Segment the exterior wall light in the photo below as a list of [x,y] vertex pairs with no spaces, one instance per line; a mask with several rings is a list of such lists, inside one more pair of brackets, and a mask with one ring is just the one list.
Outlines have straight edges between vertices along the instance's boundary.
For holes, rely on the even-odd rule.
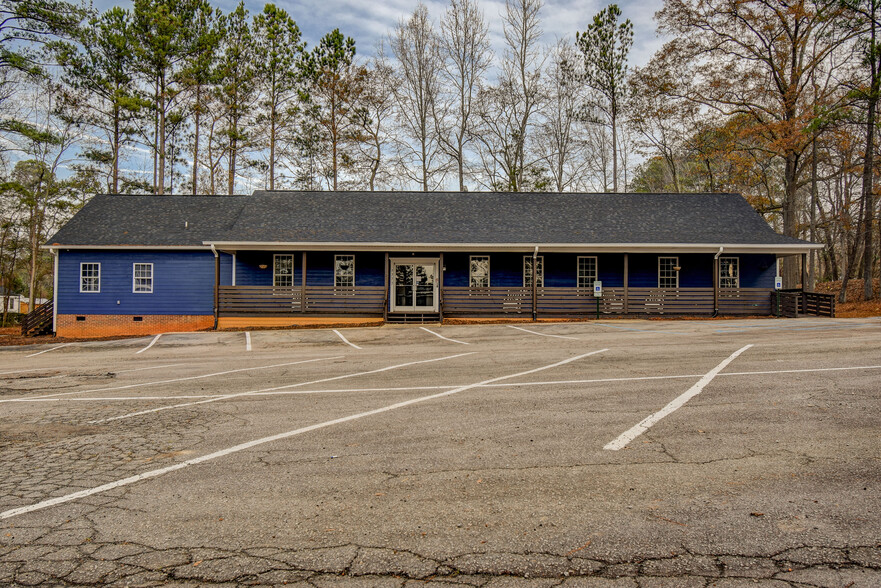
[[260,264],[258,265],[259,269],[264,270],[268,268],[268,265],[266,264]]
[[674,265],[673,270],[678,272],[679,270],[680,272],[681,268],[680,266],[675,266]]

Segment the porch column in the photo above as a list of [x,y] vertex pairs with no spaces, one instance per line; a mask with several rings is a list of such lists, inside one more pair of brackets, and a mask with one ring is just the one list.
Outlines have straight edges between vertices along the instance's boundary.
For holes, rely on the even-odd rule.
[[390,294],[389,293],[389,273],[390,269],[389,262],[389,254],[387,251],[384,256],[384,283],[385,293],[384,298],[383,317],[383,321],[387,322],[388,317],[389,301]]
[[214,254],[215,258],[214,302],[214,330],[217,330],[219,321],[219,297],[220,275],[220,262],[219,253],[215,250],[212,244],[212,250]]
[[304,250],[301,255],[301,313],[306,313],[306,281],[307,259],[307,255]]
[[807,254],[802,253],[801,258],[801,287],[802,291],[806,291],[806,272]]
[[440,324],[443,324],[443,292],[444,264],[444,256],[442,252],[439,255],[438,297],[439,320]]
[[532,260],[531,276],[532,280],[532,316],[533,322],[537,322],[537,268],[538,246],[536,246],[533,253]]
[[623,286],[624,290],[624,296],[623,311],[625,315],[629,313],[628,287],[629,279],[629,254],[625,252],[624,257]]
[[713,264],[713,312],[712,317],[718,315],[719,303],[719,290],[720,284],[719,273],[720,275],[719,267],[720,261],[718,255],[714,257]]

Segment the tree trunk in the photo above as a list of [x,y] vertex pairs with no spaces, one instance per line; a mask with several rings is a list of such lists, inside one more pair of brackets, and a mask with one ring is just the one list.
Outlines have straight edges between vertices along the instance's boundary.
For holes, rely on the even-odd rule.
[[201,84],[197,84],[196,89],[194,116],[194,139],[192,179],[192,195],[198,195],[198,164],[200,132],[201,98]]
[[119,143],[120,139],[120,111],[119,106],[114,106],[113,111],[113,123],[114,127],[113,136],[112,155],[113,159],[112,170],[112,192],[117,195],[119,191],[118,185],[119,175],[119,157],[120,147]]
[[275,172],[275,152],[276,142],[275,138],[276,134],[276,108],[274,103],[272,104],[270,116],[270,147],[269,176],[269,187],[270,191],[275,190],[275,184],[274,180]]
[[[785,180],[783,210],[783,232],[785,236],[797,238],[797,204],[796,199],[797,185],[796,180],[798,159],[797,155],[791,153],[786,156],[785,167]],[[783,270],[782,275],[784,288],[795,288],[800,279],[799,264],[796,256],[788,256],[783,259]]]
[[158,141],[159,161],[158,192],[160,195],[164,194],[165,182],[165,176],[166,154],[165,150],[166,120],[165,104],[166,96],[165,77],[164,72],[160,77],[159,112],[159,134]]
[[[862,198],[865,203],[866,212],[864,226],[865,241],[863,271],[865,300],[873,299],[874,255],[873,231],[875,202],[873,186],[875,113],[878,99],[878,94],[881,87],[881,72],[878,71],[879,66],[874,57],[871,61],[871,92],[869,97],[866,127],[866,142],[862,180]],[[874,19],[872,19],[871,38],[871,51],[875,53],[875,32]]]
[[237,148],[237,125],[233,125],[233,133],[230,142],[229,162],[228,179],[228,195],[234,195],[236,162]]
[[863,220],[865,215],[864,206],[867,203],[861,199],[860,204],[858,220],[855,224],[855,229],[852,243],[847,257],[846,264],[842,272],[842,285],[839,294],[839,302],[842,303],[846,302],[846,293],[849,280],[851,275],[855,274],[854,269],[861,243],[861,233],[860,229],[863,225]]
[[[811,242],[816,242],[816,213],[818,201],[817,170],[817,149],[816,145],[817,137],[817,133],[815,133],[812,141],[811,168],[811,193],[810,216],[810,238]],[[812,291],[815,289],[816,279],[816,267],[817,251],[811,249],[809,257],[808,286],[804,289]]]
[[613,192],[618,193],[618,162],[617,139],[617,113],[614,104],[611,112],[612,134],[613,175]]

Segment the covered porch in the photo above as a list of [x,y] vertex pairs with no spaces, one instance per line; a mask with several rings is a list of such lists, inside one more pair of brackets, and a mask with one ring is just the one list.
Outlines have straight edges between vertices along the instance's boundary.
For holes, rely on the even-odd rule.
[[[673,250],[628,252],[602,251],[544,250],[540,248],[446,250],[334,250],[234,249],[228,244],[217,244],[218,250],[233,256],[232,283],[216,285],[216,311],[219,318],[287,317],[293,325],[317,320],[369,318],[386,322],[439,322],[448,319],[501,318],[525,320],[622,316],[679,315],[773,315],[775,308],[773,296],[778,254],[766,252]],[[595,281],[602,283],[599,295],[594,292]],[[531,277],[535,266],[537,279]]]

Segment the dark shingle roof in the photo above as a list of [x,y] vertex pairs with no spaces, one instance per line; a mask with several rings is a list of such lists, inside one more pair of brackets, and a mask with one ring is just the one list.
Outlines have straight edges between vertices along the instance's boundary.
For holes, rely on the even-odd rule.
[[606,194],[363,192],[257,192],[250,196],[96,196],[48,242],[59,245],[135,245],[139,246],[200,245],[205,241],[222,242],[313,243],[473,243],[496,244],[518,243],[593,244],[708,244],[805,245],[802,241],[776,234],[739,194]]

